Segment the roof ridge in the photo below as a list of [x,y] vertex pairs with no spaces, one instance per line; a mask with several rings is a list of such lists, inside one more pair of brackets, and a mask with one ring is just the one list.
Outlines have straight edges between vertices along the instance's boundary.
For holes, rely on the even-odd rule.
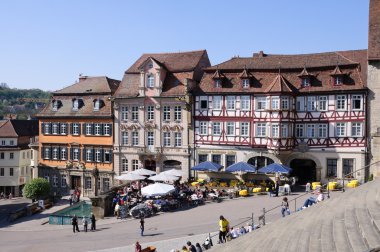
[[168,52],[152,53],[146,53],[142,54],[142,56],[145,55],[155,55],[170,54],[179,54],[183,53],[181,54],[188,53],[203,52],[207,51],[205,50],[207,49],[203,49],[199,50],[186,51],[182,52]]

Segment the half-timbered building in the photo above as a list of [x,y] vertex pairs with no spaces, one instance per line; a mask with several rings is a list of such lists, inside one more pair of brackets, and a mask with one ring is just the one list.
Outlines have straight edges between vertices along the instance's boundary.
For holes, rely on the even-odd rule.
[[[300,182],[315,180],[325,181],[329,178],[339,178],[365,165],[366,157],[366,99],[367,95],[366,80],[366,49],[365,50],[347,51],[297,55],[268,55],[261,52],[249,57],[235,57],[223,63],[207,68],[198,87],[194,92],[195,156],[198,163],[207,160],[219,163],[226,167],[236,162],[245,161],[259,168],[274,162],[282,163],[293,168],[293,175],[299,177]],[[360,179],[364,178],[364,173],[356,173]]]
[[210,66],[206,50],[188,52],[148,54],[143,54],[125,73],[120,86],[113,98],[115,113],[115,126],[117,130],[114,143],[115,169],[116,174],[124,173],[142,167],[158,172],[170,169],[178,169],[183,171],[183,178],[187,180],[189,173],[189,168],[192,162],[191,155],[194,146],[192,126],[192,118],[191,91],[201,79],[203,73],[202,69]]

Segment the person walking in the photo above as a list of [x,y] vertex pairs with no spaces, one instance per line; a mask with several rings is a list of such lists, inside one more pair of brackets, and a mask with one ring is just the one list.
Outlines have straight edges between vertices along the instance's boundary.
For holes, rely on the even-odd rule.
[[286,211],[289,216],[290,214],[289,203],[287,197],[284,197],[281,205],[282,207],[281,211],[282,215],[282,217],[285,217],[285,213]]
[[143,234],[144,232],[144,223],[145,225],[144,217],[141,217],[140,222],[140,224],[141,236],[145,235]]
[[88,230],[88,221],[86,217],[84,216],[83,215],[82,222],[83,228],[86,233]]
[[229,223],[221,214],[220,218],[219,223],[220,230],[219,228],[219,243],[227,242],[226,241],[226,236],[228,229]]
[[80,232],[79,229],[78,224],[78,220],[76,215],[74,213],[74,217],[73,215],[71,222],[72,222],[73,229],[73,233],[75,233],[75,231]]
[[135,243],[135,252],[141,252],[142,250],[142,248],[138,241]]
[[92,212],[91,215],[91,230],[94,231],[96,230],[96,221],[95,216]]

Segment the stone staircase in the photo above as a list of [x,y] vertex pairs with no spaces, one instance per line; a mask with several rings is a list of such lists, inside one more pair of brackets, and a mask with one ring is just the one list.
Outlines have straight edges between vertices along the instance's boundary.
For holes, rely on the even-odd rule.
[[311,251],[364,252],[376,248],[380,248],[380,179],[376,179],[357,188],[349,190],[341,194],[336,194],[331,198],[321,203],[295,213],[263,227],[226,244],[215,246],[212,250],[219,251],[285,251],[293,251],[302,252]]

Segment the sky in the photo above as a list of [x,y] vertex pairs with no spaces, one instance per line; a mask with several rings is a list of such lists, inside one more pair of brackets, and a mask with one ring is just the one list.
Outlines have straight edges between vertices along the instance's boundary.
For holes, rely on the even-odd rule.
[[124,72],[144,53],[175,52],[206,49],[212,65],[225,61],[234,56],[249,57],[255,52],[263,51],[270,54],[297,54],[344,50],[366,49],[368,41],[368,24],[369,0],[236,0],[163,0],[159,1],[121,0],[66,0],[62,1],[36,0],[0,1],[0,83],[7,83],[10,88],[37,88],[49,91],[59,90],[76,82],[80,73],[89,76],[105,76],[121,80]]

